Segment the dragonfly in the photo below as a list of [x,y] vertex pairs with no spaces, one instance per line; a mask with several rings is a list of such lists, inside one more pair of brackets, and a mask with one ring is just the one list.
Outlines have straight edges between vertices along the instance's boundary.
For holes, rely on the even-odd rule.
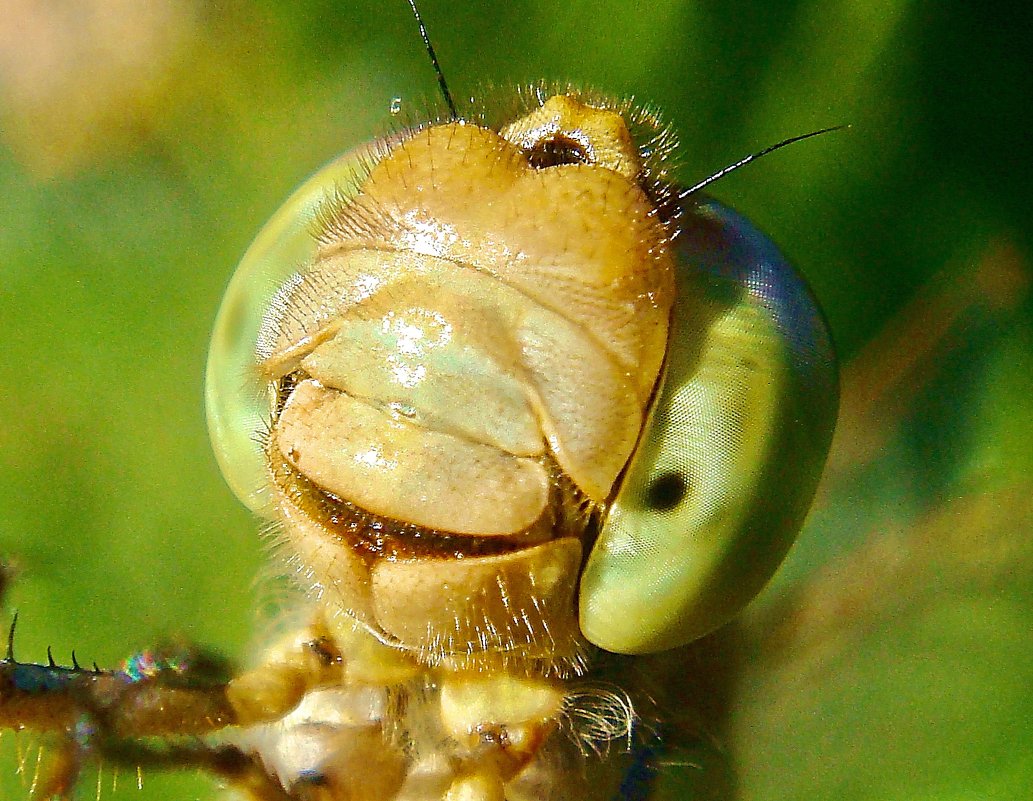
[[[700,697],[713,704],[718,702],[722,694],[720,685],[735,678],[735,632],[744,630],[725,628],[719,633],[687,649],[675,650],[676,655],[627,657],[609,656],[602,652],[595,652],[586,657],[574,656],[567,659],[567,667],[552,669],[569,671],[576,674],[580,667],[577,661],[582,658],[592,665],[577,680],[585,677],[584,691],[567,695],[574,701],[565,706],[564,714],[570,714],[569,731],[576,731],[578,725],[591,734],[573,742],[573,761],[584,759],[589,762],[597,759],[595,751],[606,751],[605,757],[598,755],[598,763],[608,762],[622,766],[610,778],[616,785],[609,788],[613,797],[622,792],[624,797],[664,797],[664,793],[675,793],[674,797],[683,797],[694,778],[700,774],[709,757],[727,758],[727,754],[719,753],[729,746],[723,745],[717,725],[711,722],[712,718],[721,716],[721,711],[707,708],[708,704],[692,698],[694,689]],[[161,692],[186,689],[203,697],[206,691],[205,682],[212,681],[217,687],[222,680],[210,677],[205,671],[195,667],[182,667],[198,655],[187,652],[182,663],[178,661],[175,654],[141,654],[128,662],[122,673],[128,676],[132,670],[143,676],[142,680],[125,686],[133,688],[126,693],[143,695],[145,690],[157,689]],[[280,673],[289,673],[293,663],[277,661],[284,647],[291,648],[281,643],[266,654],[269,661],[264,666],[260,660],[256,673],[243,675],[259,684],[271,678],[278,679],[268,684],[273,693],[265,696],[253,684],[249,687],[245,681],[238,681],[237,687],[246,689],[242,696],[254,700],[257,707],[265,704],[274,706],[284,698],[273,697],[286,691],[290,682]],[[668,709],[663,714],[657,713],[652,720],[641,714],[643,702],[626,689],[630,685],[626,677],[632,664],[642,665],[636,670],[652,674],[654,684],[647,693],[658,706],[683,703],[692,710],[689,720],[681,720]],[[311,649],[316,657],[330,663],[330,672],[345,662],[343,645],[353,645],[348,639],[350,632],[333,629],[326,638],[312,633],[313,618],[309,617],[309,628],[302,626],[288,629],[296,637],[300,631],[305,631],[303,646],[318,642],[320,647]],[[188,763],[192,760],[204,767],[204,759],[218,757],[226,759],[222,769],[228,781],[245,782],[259,782],[261,774],[241,774],[233,777],[228,771],[248,766],[247,761],[234,763],[230,756],[234,751],[217,751],[213,748],[161,752],[156,755],[171,765],[179,758]],[[745,233],[745,240],[755,245],[765,242],[748,224],[724,208],[707,200],[686,216],[692,217],[694,212],[705,221],[709,218],[711,225],[719,231]],[[310,765],[301,770],[304,775],[296,777],[289,792],[317,794],[333,786],[334,777],[307,775]],[[246,291],[242,295],[246,302],[257,302],[261,307],[263,323],[266,318],[267,306],[271,299],[290,307],[276,286],[263,297],[261,293]],[[756,633],[778,631],[770,620],[758,622],[752,617],[744,631],[753,633],[752,643],[771,641]],[[259,732],[259,725],[251,726],[252,743],[230,742],[228,747],[242,754],[267,734],[269,738],[283,737],[282,733]],[[238,381],[228,396],[259,408],[261,403],[271,404],[266,398],[255,395],[248,397],[240,390],[248,385],[243,381]],[[705,249],[706,237],[701,235],[693,240],[692,226],[688,225],[683,232],[682,240],[689,248],[694,241],[697,249],[693,256],[697,263],[703,259],[699,251]],[[246,478],[233,480],[252,505],[259,506],[264,502],[262,497],[252,497],[254,482]],[[325,703],[317,705],[314,699],[291,708],[311,716],[313,707],[325,709],[332,704],[325,704],[329,696],[317,696]],[[456,793],[477,791],[477,782],[490,786],[490,778],[475,777],[468,783],[457,786]],[[479,675],[488,672],[498,675],[503,672],[492,666],[490,670],[477,664],[475,660],[464,665],[465,670]],[[682,676],[686,662],[700,668],[693,673],[703,688],[692,688],[692,680],[686,680]],[[241,438],[242,446],[236,450],[250,456],[259,448],[251,437]],[[665,721],[676,721],[682,736],[681,741],[663,730]],[[335,185],[347,185],[353,169],[339,163],[343,174],[334,180]],[[289,217],[296,215],[306,204],[306,198],[302,196],[291,203]],[[517,695],[528,687],[518,682],[503,685],[508,694]],[[309,586],[310,594],[309,604],[319,604],[318,596],[325,588]],[[740,257],[723,262],[737,267],[753,263],[753,259]],[[435,687],[426,692],[432,696],[437,692],[436,703],[441,704],[445,690]],[[319,720],[312,718],[305,719],[299,715],[298,729],[303,729]],[[260,746],[266,748],[265,754],[281,753],[286,749],[275,746]],[[133,753],[131,758],[146,762],[147,753],[142,750]],[[119,701],[127,711],[133,709],[133,702],[127,697]],[[321,678],[318,682],[322,688],[335,686],[336,678],[325,682]],[[440,658],[432,649],[423,658],[430,662]],[[423,776],[430,784],[436,781],[432,771],[428,770]],[[195,717],[208,715],[215,719],[222,710],[216,709]],[[274,408],[281,403],[286,408],[288,400],[278,398],[271,403]],[[385,781],[384,774],[390,774],[390,769],[381,769],[377,781]],[[634,718],[641,728],[637,731],[626,723]],[[665,782],[682,789],[675,790],[665,789]],[[608,643],[614,651],[620,648],[620,644]],[[563,158],[562,154],[552,153],[549,158]],[[731,281],[739,285],[745,283],[741,278]],[[287,670],[279,672],[271,669],[285,666]],[[636,711],[635,717],[626,713],[629,708]],[[796,609],[807,608],[806,604],[795,604]],[[445,775],[454,782],[454,775],[444,771]],[[267,271],[259,270],[263,278],[268,278]],[[322,575],[327,571],[315,570],[311,573]],[[489,733],[489,742],[484,747],[489,748],[493,735]],[[562,94],[545,97],[546,102]],[[259,714],[268,713],[268,709],[258,709]],[[264,284],[275,284],[279,282],[265,280]],[[402,781],[412,781],[412,773]],[[293,274],[293,269],[284,277],[289,279]],[[316,667],[315,673],[323,671],[324,667]],[[705,231],[707,226],[701,223],[698,227]],[[783,271],[781,275],[791,277],[791,273]],[[283,718],[276,718],[279,724],[283,724]],[[254,353],[253,342],[250,350],[245,352]],[[312,566],[306,566],[305,573],[309,572]],[[577,771],[573,769],[567,772],[576,775]],[[250,406],[245,412],[245,418],[250,412]],[[736,742],[733,737],[724,742]],[[288,699],[285,703],[290,706],[293,702]],[[582,751],[592,752],[584,757]],[[689,701],[698,701],[695,707]],[[590,722],[597,728],[588,728]],[[284,776],[290,772],[284,767]],[[262,772],[269,770],[267,763]],[[342,711],[338,705],[334,712]],[[750,671],[745,669],[744,674],[748,676]],[[186,729],[185,723],[178,728]],[[562,163],[554,166],[569,166]],[[378,670],[385,667],[377,664]],[[251,790],[258,793],[266,790]],[[250,275],[246,270],[242,275]]]
[[[212,335],[205,391],[209,428],[223,474],[239,498],[265,520],[304,597],[289,626],[248,671],[221,680],[190,653],[142,651],[117,669],[19,661],[13,623],[2,663],[4,725],[53,734],[56,758],[38,786],[42,797],[69,798],[89,760],[197,764],[253,799],[449,799],[661,797],[654,787],[695,735],[676,698],[664,699],[654,687],[676,684],[687,646],[729,621],[771,577],[803,522],[827,453],[836,414],[836,367],[828,330],[809,290],[773,245],[744,219],[700,193],[714,177],[683,190],[667,175],[676,137],[655,113],[572,88],[539,86],[521,93],[510,116],[492,123],[486,111],[456,106],[416,7],[412,5],[448,111],[348,152],[305,183],[261,231],[232,278]],[[631,678],[627,658],[662,653],[646,682]]]

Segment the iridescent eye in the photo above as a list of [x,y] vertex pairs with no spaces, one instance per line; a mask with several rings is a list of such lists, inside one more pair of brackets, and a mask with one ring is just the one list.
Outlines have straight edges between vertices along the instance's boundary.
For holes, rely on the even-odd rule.
[[268,512],[267,471],[260,435],[269,418],[269,387],[256,371],[256,349],[262,324],[283,288],[315,255],[317,244],[312,232],[320,209],[333,198],[341,199],[355,193],[364,166],[378,147],[376,143],[355,149],[331,162],[300,186],[269,221],[247,251],[229,285],[213,330],[206,376],[206,407],[210,436],[223,474],[236,495],[253,510]]
[[725,622],[754,596],[775,571],[802,524],[827,455],[837,409],[836,369],[828,332],[811,293],[770,242],[746,220],[710,200],[698,205],[689,199],[682,211],[680,236],[677,242],[678,288],[662,386],[640,442],[609,511],[580,583],[581,628],[589,639],[607,650],[635,653],[667,649],[694,640]]

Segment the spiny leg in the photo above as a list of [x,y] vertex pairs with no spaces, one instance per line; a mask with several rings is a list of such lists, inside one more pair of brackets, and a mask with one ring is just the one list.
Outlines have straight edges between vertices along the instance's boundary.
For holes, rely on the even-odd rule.
[[[73,653],[71,667],[56,664],[48,648],[48,664],[20,662],[15,657],[16,614],[8,634],[6,654],[0,661],[0,728],[35,731],[49,738],[50,761],[37,767],[31,790],[32,798],[54,801],[71,801],[85,765],[107,761],[114,766],[159,769],[197,768],[236,787],[257,801],[286,801],[289,797],[252,759],[233,746],[206,742],[202,737],[238,722],[238,715],[226,693],[230,682],[220,661],[197,649],[180,647],[141,651],[133,655],[116,671],[82,667]],[[12,571],[0,562],[0,604],[10,583]]]

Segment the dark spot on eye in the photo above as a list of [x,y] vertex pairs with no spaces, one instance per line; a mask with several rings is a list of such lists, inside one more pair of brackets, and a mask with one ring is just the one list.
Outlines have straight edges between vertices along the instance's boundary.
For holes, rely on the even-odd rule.
[[657,511],[667,511],[677,506],[684,498],[688,490],[688,483],[682,474],[673,471],[662,474],[649,483],[645,493],[645,503],[648,508]]
[[581,144],[570,138],[562,135],[557,135],[540,141],[526,151],[529,162],[534,169],[543,169],[560,165],[575,164],[589,164],[591,160]]

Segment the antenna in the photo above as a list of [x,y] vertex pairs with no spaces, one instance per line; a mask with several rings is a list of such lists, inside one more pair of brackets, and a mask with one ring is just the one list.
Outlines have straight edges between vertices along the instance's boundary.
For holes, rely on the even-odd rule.
[[761,157],[787,146],[803,140],[843,129],[850,126],[844,125],[838,125],[789,138],[747,156],[734,163],[723,168],[689,188],[679,193],[679,199],[683,199],[699,191],[715,181]]
[[440,89],[449,109],[452,120],[459,120],[459,115],[457,109],[436,55],[435,51],[431,43],[428,32],[416,4],[415,0],[408,0],[411,9],[419,27],[420,34],[436,75]]
[[4,661],[12,663],[16,662],[14,654],[14,642],[15,634],[18,618],[18,612],[15,611],[8,635],[6,655]]

